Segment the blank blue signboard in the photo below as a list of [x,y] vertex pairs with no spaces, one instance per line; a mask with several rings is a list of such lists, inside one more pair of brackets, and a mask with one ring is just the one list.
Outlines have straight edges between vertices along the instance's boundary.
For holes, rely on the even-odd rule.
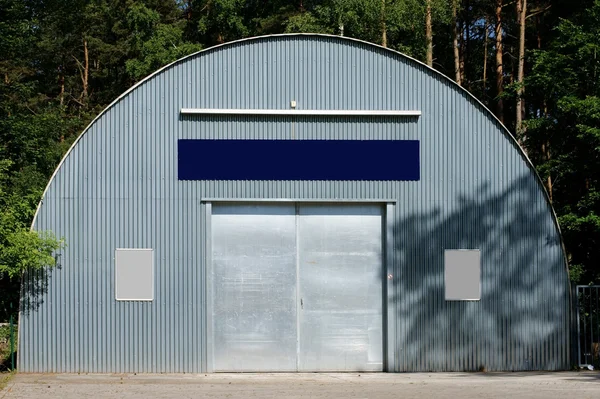
[[420,180],[419,160],[419,140],[212,140],[180,139],[178,143],[178,180],[185,180],[381,180]]

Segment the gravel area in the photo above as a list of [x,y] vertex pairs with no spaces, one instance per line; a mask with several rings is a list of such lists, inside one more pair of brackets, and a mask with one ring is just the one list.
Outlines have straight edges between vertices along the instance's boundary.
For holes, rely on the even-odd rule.
[[172,374],[17,374],[0,393],[0,399],[33,398],[144,398],[223,398],[236,399],[259,398],[370,398],[505,398],[509,397],[528,398],[600,398],[600,372],[581,371],[553,373],[539,372],[517,373],[414,373],[392,374],[384,373],[354,374]]

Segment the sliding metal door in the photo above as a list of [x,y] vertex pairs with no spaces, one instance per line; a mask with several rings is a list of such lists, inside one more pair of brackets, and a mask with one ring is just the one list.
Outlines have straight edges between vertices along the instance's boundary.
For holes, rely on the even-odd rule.
[[212,256],[211,291],[212,344],[213,348],[212,369],[216,371],[375,371],[383,370],[382,221],[382,207],[375,205],[262,205],[213,205],[211,223]]
[[297,370],[296,257],[296,236],[295,205],[213,205],[211,222],[212,232],[212,270],[213,370],[218,371],[293,371]]
[[382,275],[382,207],[375,205],[317,205],[299,207],[298,228],[299,294],[299,371],[377,371],[383,369],[382,326]]

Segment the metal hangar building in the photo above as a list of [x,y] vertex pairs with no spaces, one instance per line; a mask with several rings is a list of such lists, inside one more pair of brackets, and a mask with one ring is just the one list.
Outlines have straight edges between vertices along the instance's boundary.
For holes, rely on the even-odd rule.
[[320,35],[279,35],[236,41],[204,50],[166,66],[124,93],[95,119],[72,146],[48,184],[32,227],[64,237],[68,246],[57,254],[58,266],[48,272],[24,276],[19,329],[19,369],[26,372],[66,372],[377,371],[556,370],[570,367],[570,292],[566,260],[557,221],[541,181],[515,139],[479,101],[448,78],[412,58],[379,46],[343,37]]

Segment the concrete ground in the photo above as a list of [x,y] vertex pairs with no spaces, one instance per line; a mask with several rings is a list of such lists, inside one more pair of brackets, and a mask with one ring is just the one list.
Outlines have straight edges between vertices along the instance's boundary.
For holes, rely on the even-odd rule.
[[233,399],[264,398],[449,398],[600,398],[600,372],[583,371],[578,372],[544,373],[535,372],[521,373],[416,373],[394,374],[381,373],[363,374],[179,374],[160,375],[152,374],[131,375],[99,374],[80,375],[74,374],[17,374],[0,393],[0,399],[31,398],[146,398],[225,398]]

